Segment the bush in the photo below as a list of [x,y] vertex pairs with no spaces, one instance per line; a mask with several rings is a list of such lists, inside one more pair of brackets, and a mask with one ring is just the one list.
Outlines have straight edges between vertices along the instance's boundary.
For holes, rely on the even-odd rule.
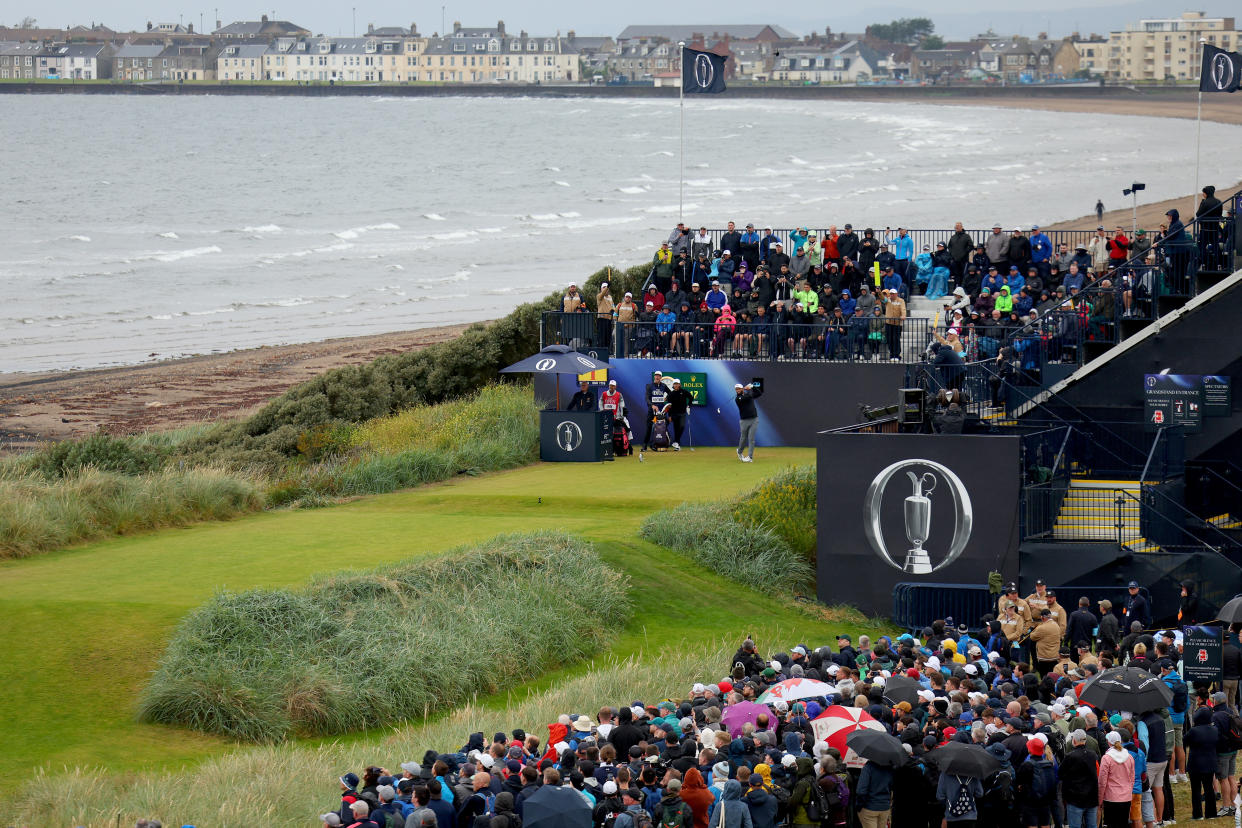
[[209,520],[220,520],[259,510],[265,501],[253,484],[217,471],[166,472],[136,477],[87,468],[67,478],[50,482],[33,475],[23,479],[0,481],[0,557],[22,557],[113,534],[124,534]]
[[367,572],[343,573],[321,579],[305,591],[253,590],[239,594],[224,592],[187,617],[178,628],[141,700],[142,720],[183,726],[257,742],[278,741],[296,734],[334,734],[392,723],[460,703],[475,694],[486,694],[598,651],[629,615],[628,578],[606,567],[588,544],[558,533],[501,536],[481,545],[454,550],[441,557],[413,559]]
[[814,585],[814,571],[806,561],[792,550],[772,529],[744,524],[733,521],[730,504],[720,504],[686,504],[651,515],[642,525],[640,532],[645,539],[687,555],[700,564],[728,578],[761,591],[773,593],[802,591]]
[[816,482],[816,469],[812,466],[796,466],[787,469],[768,479],[738,500],[732,511],[733,519],[745,525],[770,529],[783,539],[794,552],[809,561],[814,561],[816,549],[816,505],[817,501]]
[[79,441],[66,441],[53,444],[35,453],[31,468],[49,479],[65,478],[88,467],[129,475],[147,474],[156,471],[164,464],[165,452],[156,446],[140,444],[133,440],[113,437],[102,432]]

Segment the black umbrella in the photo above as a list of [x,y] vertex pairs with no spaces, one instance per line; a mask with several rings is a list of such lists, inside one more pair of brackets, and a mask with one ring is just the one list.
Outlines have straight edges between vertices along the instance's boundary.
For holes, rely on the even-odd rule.
[[1172,699],[1172,691],[1159,676],[1145,670],[1130,666],[1109,668],[1087,682],[1080,693],[1080,700],[1106,711],[1127,711],[1139,713],[1170,706]]
[[[502,369],[498,373],[572,374],[577,375],[607,369],[607,363],[599,362],[564,345],[551,345],[544,348],[534,355]],[[557,395],[556,403],[559,410],[559,381],[556,390]]]
[[925,754],[924,759],[939,768],[941,772],[961,776],[983,779],[1002,768],[1000,761],[994,757],[982,746],[957,742],[948,742]]
[[544,785],[526,799],[523,806],[523,828],[592,828],[592,809],[587,804],[581,793],[571,788]]
[[1215,620],[1219,620],[1228,623],[1242,622],[1242,595],[1233,598],[1224,605],[1217,614]]
[[896,767],[904,763],[906,755],[899,740],[884,731],[867,728],[853,731],[846,738],[846,745],[861,757],[882,766]]
[[923,689],[919,682],[906,676],[894,676],[885,681],[883,692],[883,698],[888,701],[891,705],[895,705],[903,701],[907,702],[913,707],[917,707],[920,702],[918,692]]

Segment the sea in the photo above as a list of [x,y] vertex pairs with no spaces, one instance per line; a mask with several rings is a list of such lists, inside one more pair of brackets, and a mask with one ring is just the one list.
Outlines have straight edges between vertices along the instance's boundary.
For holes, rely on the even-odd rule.
[[[1143,204],[1193,191],[1194,123],[1178,119],[890,103],[693,98],[684,107],[684,199],[679,182],[682,114],[676,99],[178,97],[7,95],[0,98],[3,220],[0,224],[0,372],[32,372],[110,366],[271,344],[286,344],[495,318],[607,266],[626,267],[645,262],[682,214],[692,226],[763,225],[952,227],[1047,223],[1091,213],[1098,198],[1111,210],[1128,205],[1120,192],[1134,180],[1144,181]],[[1241,127],[1204,123],[1203,182],[1242,179]]]

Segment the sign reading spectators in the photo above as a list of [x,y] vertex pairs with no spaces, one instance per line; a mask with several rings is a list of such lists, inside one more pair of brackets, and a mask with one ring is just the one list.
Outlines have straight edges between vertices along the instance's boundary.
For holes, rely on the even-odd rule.
[[1189,684],[1197,681],[1212,682],[1221,681],[1223,673],[1222,664],[1222,626],[1186,626],[1183,631],[1183,679]]
[[1231,417],[1232,404],[1231,387],[1231,376],[1203,376],[1204,415],[1214,417]]
[[1204,388],[1203,377],[1199,375],[1149,374],[1144,377],[1145,426],[1147,431],[1156,431],[1163,427],[1179,425],[1188,433],[1197,432],[1201,429],[1204,404]]
[[893,590],[897,584],[986,584],[988,571],[1001,571],[1003,579],[1016,579],[1018,564],[1018,526],[1016,509],[1020,483],[1019,438],[1010,436],[820,433],[817,442],[817,567],[818,599],[827,604],[849,602],[870,615],[890,616],[893,612]]

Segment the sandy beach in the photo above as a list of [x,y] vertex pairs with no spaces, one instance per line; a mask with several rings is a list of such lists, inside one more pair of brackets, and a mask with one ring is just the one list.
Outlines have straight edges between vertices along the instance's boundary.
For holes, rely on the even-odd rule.
[[[81,437],[102,429],[116,434],[175,428],[197,422],[244,416],[275,395],[327,369],[369,361],[380,356],[415,349],[456,337],[466,325],[450,325],[412,331],[245,350],[109,369],[38,374],[0,374],[0,452],[27,450],[41,441]],[[974,97],[958,99],[937,97],[937,104],[1155,116],[1187,119],[1186,148],[1193,148],[1196,109],[1194,101],[1035,97],[1030,98]],[[1089,211],[1097,197],[1109,208],[1103,222],[1106,227],[1131,227],[1132,212],[1119,192],[1082,194],[1086,203],[1072,207]],[[1155,232],[1169,207],[1178,207],[1184,217],[1193,214],[1193,193],[1138,208],[1138,225]],[[1203,106],[1203,120],[1242,125],[1242,107],[1227,96],[1210,96]],[[1094,212],[1051,225],[1047,229],[1093,229],[1098,223]],[[1242,186],[1242,182],[1219,181],[1205,168],[1201,182],[1214,184],[1222,193]]]

